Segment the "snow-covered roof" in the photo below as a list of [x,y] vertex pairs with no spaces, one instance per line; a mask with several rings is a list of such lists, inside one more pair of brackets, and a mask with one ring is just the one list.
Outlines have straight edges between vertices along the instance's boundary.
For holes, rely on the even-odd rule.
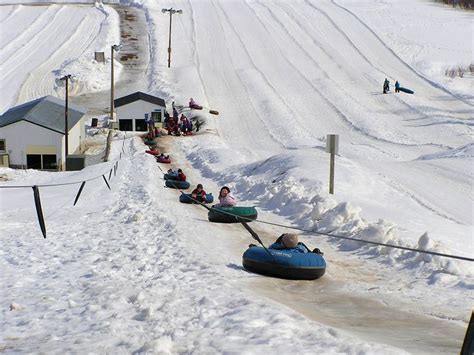
[[[65,105],[64,100],[61,100],[52,96],[47,96],[28,102],[12,108],[0,116],[0,128],[23,120],[54,131],[64,134],[65,118]],[[68,106],[68,128],[71,129],[84,115],[87,111],[86,109],[69,103]]]
[[119,107],[140,100],[155,104],[156,104],[162,107],[166,107],[165,101],[162,99],[158,97],[154,96],[141,92],[137,92],[114,100],[114,105],[115,107]]

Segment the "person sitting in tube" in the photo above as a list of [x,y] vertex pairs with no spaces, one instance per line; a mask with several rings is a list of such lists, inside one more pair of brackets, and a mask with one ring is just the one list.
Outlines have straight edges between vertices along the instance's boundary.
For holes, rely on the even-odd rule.
[[206,197],[206,193],[203,189],[203,185],[202,184],[198,184],[196,188],[192,191],[191,196],[194,200],[201,202],[206,202],[207,196]]
[[177,180],[180,181],[186,181],[186,176],[183,172],[182,169],[178,169]]
[[[299,238],[297,234],[283,233],[271,246],[270,244],[269,249],[279,250],[290,249],[294,252],[299,253],[306,253],[311,252],[308,248],[303,242],[299,242]],[[317,247],[312,252],[318,254],[325,255]]]
[[213,206],[214,207],[230,207],[235,206],[237,202],[235,198],[230,194],[230,190],[227,186],[223,186],[220,191],[219,196],[219,203]]

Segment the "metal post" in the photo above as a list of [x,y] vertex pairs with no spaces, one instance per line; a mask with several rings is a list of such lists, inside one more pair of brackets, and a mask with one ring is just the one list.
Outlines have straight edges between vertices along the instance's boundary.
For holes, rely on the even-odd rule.
[[67,170],[67,166],[68,146],[68,104],[69,80],[72,79],[72,75],[69,74],[55,80],[58,85],[62,85],[63,82],[65,82],[65,112],[64,116],[65,120],[64,127],[65,133],[64,131],[65,137],[65,150],[64,165],[64,169]]
[[66,85],[65,87],[66,91],[65,108],[65,169],[67,172],[67,167],[68,147],[68,86],[70,75],[66,75],[68,76],[65,76],[65,81]]
[[182,10],[176,10],[172,8],[169,9],[162,9],[162,13],[170,12],[169,13],[170,17],[169,32],[169,36],[168,55],[168,68],[170,68],[171,58],[171,40],[172,22],[172,15],[176,13],[182,14]]
[[113,120],[114,118],[114,51],[119,52],[122,47],[121,43],[120,45],[112,45],[111,48],[111,86],[110,107],[110,119]]
[[334,180],[335,160],[335,156],[338,152],[338,146],[339,136],[334,134],[329,134],[328,136],[327,134],[326,145],[326,152],[331,154],[330,155],[330,165],[329,186],[329,192],[330,194],[334,194]]
[[113,114],[114,110],[114,46],[111,46],[111,87],[110,106],[110,120],[113,120],[114,118]]
[[169,38],[168,55],[168,68],[170,68],[171,54],[171,39],[172,21],[172,11],[168,12],[170,13],[169,32]]
[[329,180],[330,178],[329,185],[329,192],[330,194],[334,194],[334,177],[335,159],[334,146],[334,142],[332,142],[332,150],[330,154],[330,175]]

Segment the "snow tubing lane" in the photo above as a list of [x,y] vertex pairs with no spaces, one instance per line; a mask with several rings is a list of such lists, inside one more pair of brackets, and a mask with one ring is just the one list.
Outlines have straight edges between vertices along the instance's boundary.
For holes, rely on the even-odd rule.
[[403,87],[400,87],[399,90],[400,91],[410,94],[414,94],[414,91]]
[[243,255],[243,265],[245,269],[251,272],[263,275],[286,279],[297,280],[314,280],[320,278],[325,274],[326,262],[321,254],[313,253],[298,253],[291,250],[282,250],[268,249],[273,257],[271,257],[263,247],[256,246],[252,246],[247,249]]
[[[184,194],[184,193],[180,195],[179,200],[182,203],[196,203],[196,202],[192,200],[192,198],[191,194]],[[214,200],[212,193],[208,193],[210,194],[206,194],[206,201],[201,203],[212,203]]]
[[[236,215],[243,218],[243,220],[247,222],[257,219],[257,212],[255,207],[213,207],[208,213],[208,219],[210,222],[225,223],[238,223],[240,222],[239,218],[232,215]],[[218,211],[220,211],[226,212],[224,213]]]
[[166,179],[165,184],[166,186],[170,188],[183,189],[187,189],[190,187],[190,183],[186,181],[167,180]]

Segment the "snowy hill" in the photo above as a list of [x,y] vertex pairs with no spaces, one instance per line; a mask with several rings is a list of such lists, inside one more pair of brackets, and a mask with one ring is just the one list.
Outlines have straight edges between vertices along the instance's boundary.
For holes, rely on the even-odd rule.
[[[473,301],[474,273],[473,263],[324,237],[316,233],[321,232],[472,258],[474,254],[473,231],[473,75],[452,78],[444,74],[449,67],[468,67],[473,61],[472,41],[463,37],[466,26],[472,25],[473,14],[423,1],[404,2],[392,1],[195,1],[174,3],[143,0],[132,4],[146,13],[150,44],[150,66],[146,69],[148,92],[184,104],[191,98],[221,114],[208,117],[204,133],[190,137],[161,137],[160,148],[171,154],[175,167],[183,167],[193,186],[199,182],[216,195],[221,185],[229,185],[241,205],[256,205],[260,220],[307,230],[301,237],[308,245],[323,249],[329,267],[325,276],[316,282],[297,282],[266,278],[243,271],[240,256],[253,240],[241,226],[211,224],[203,207],[178,204],[178,192],[163,187],[162,172],[138,137],[113,141],[110,163],[96,165],[78,173],[53,173],[0,169],[6,180],[1,186],[77,182],[98,177],[87,183],[77,206],[71,206],[80,185],[40,188],[49,238],[42,240],[30,189],[0,189],[2,314],[3,332],[0,348],[14,352],[50,352],[259,353],[263,352],[330,353],[459,353]],[[110,64],[96,64],[91,58],[95,49],[105,50],[119,41],[119,22],[114,7],[107,5],[3,5],[0,15],[2,82],[1,110],[46,94],[65,95],[54,83],[55,76],[71,73],[79,78],[72,97],[93,91],[107,95]],[[327,133],[340,135],[334,195],[328,194],[329,157],[325,150]],[[172,68],[166,68],[169,18],[160,9],[172,6],[183,10],[183,14],[173,16]],[[266,244],[289,229],[268,224],[251,223]],[[384,78],[415,90],[415,94],[381,94]],[[119,161],[117,176],[111,177],[111,192],[103,182],[115,161]]]

